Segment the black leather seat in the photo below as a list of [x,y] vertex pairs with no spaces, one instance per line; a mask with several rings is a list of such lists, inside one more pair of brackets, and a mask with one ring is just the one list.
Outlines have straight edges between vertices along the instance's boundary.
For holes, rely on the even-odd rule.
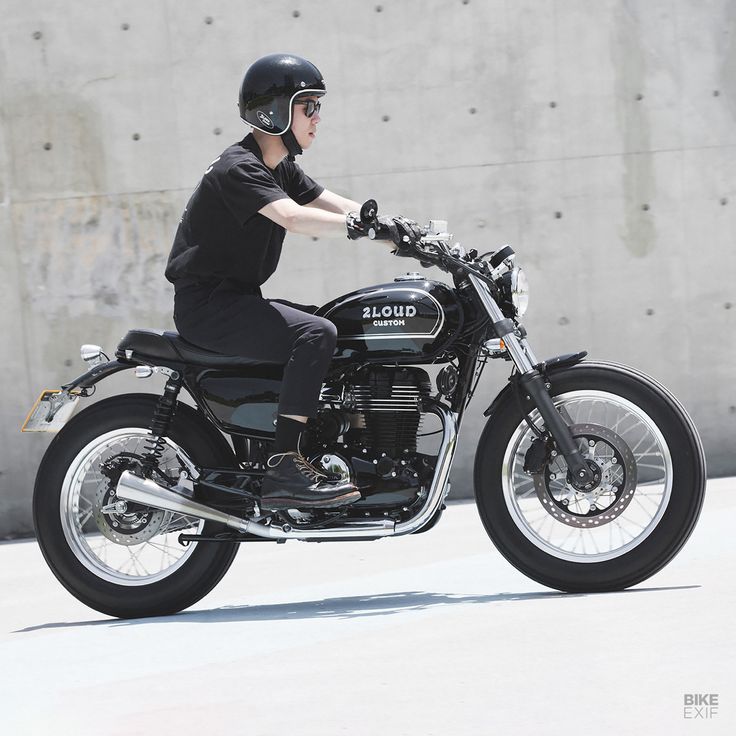
[[[229,356],[207,350],[186,341],[177,332],[146,329],[132,329],[124,336],[118,345],[116,352],[116,356],[121,359],[137,359],[146,363],[184,363],[211,367],[267,365],[262,362],[239,356]],[[132,357],[128,358],[127,351],[132,351]]]

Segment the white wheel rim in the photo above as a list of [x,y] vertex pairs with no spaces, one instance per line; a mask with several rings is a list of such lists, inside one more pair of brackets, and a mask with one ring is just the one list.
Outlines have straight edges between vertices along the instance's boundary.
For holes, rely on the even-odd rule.
[[[178,535],[185,529],[192,533],[200,533],[205,521],[167,511],[159,532],[150,540],[130,546],[115,543],[103,535],[94,525],[95,497],[101,484],[109,481],[99,470],[100,461],[123,451],[141,453],[149,431],[141,428],[129,427],[114,430],[95,438],[80,451],[69,466],[62,485],[59,508],[64,535],[71,550],[80,563],[97,577],[115,584],[129,586],[149,585],[170,576],[185,563],[197,546],[196,542],[185,547],[178,543]],[[166,438],[166,446],[159,464],[161,468],[180,467],[175,455],[186,455],[175,443]]]
[[[523,471],[524,457],[534,435],[523,420],[514,432],[507,446],[502,465],[502,486],[505,503],[515,525],[530,542],[543,551],[559,559],[577,563],[593,563],[606,561],[622,556],[641,544],[655,529],[666,510],[671,496],[673,469],[671,454],[662,433],[651,418],[639,407],[619,396],[606,391],[571,391],[553,398],[555,405],[565,409],[574,423],[590,422],[604,426],[617,433],[630,447],[635,457],[639,477],[632,501],[620,517],[594,528],[581,529],[568,526],[555,519],[539,503],[532,478]],[[535,424],[542,425],[537,409],[530,415]]]

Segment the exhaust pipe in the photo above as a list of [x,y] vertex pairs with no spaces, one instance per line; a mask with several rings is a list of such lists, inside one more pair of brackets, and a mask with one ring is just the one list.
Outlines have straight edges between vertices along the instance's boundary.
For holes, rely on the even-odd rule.
[[149,479],[143,479],[127,471],[123,471],[116,489],[117,498],[164,510],[179,513],[223,524],[240,532],[274,540],[283,539],[345,539],[390,536],[394,534],[395,523],[387,519],[375,521],[356,521],[337,528],[329,529],[295,529],[287,524],[282,527],[271,525],[264,525],[235,516],[203,504],[160,485]]
[[158,484],[149,479],[143,479],[133,474],[129,471],[124,471],[121,476],[116,489],[117,496],[121,499],[138,503],[167,511],[170,511],[224,524],[243,533],[253,533],[250,528],[255,524],[244,519],[230,515],[222,511],[207,506]]

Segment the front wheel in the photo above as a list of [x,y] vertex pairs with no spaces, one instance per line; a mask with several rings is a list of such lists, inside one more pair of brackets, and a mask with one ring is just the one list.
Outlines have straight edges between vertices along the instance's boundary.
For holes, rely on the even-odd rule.
[[[664,567],[683,546],[695,525],[703,503],[706,477],[704,457],[699,437],[686,412],[667,390],[639,372],[612,364],[586,363],[551,375],[551,395],[597,479],[596,487],[584,493],[571,486],[564,457],[554,454],[546,460],[543,472],[532,476],[524,472],[524,462],[535,435],[522,416],[517,399],[510,390],[501,397],[481,436],[475,460],[475,494],[480,515],[491,540],[510,563],[530,578],[550,587],[569,592],[598,592],[620,590],[643,581]],[[537,425],[544,426],[538,412],[528,402],[524,408]]]

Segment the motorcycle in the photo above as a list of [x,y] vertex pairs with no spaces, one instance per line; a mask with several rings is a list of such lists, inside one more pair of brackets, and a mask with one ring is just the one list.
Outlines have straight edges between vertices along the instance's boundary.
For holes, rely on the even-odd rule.
[[[132,328],[120,342],[111,361],[97,345],[81,346],[89,370],[58,390],[42,392],[23,429],[57,431],[40,464],[33,495],[33,518],[40,548],[53,573],[74,596],[93,609],[119,618],[172,614],[192,605],[212,590],[230,567],[241,543],[260,542],[369,540],[428,532],[443,514],[460,423],[489,359],[510,362],[510,380],[484,411],[487,422],[478,441],[474,467],[474,496],[484,528],[501,554],[524,575],[548,587],[573,593],[615,591],[638,584],[663,568],[684,545],[696,523],[703,503],[706,474],[702,445],[691,419],[675,397],[655,380],[628,366],[586,360],[586,351],[538,360],[520,321],[528,302],[528,282],[511,246],[481,255],[454,243],[444,221],[432,221],[419,240],[400,245],[400,253],[451,275],[453,286],[413,273],[336,298],[316,311],[338,327],[337,347],[321,391],[318,415],[309,420],[305,453],[311,463],[335,478],[352,480],[362,497],[350,506],[333,509],[270,511],[262,508],[259,491],[272,445],[283,368],[210,352],[187,342],[174,332]],[[71,416],[81,398],[90,395],[99,381],[127,369],[143,380],[157,373],[167,379],[162,394],[130,393],[102,400]],[[360,214],[372,237],[380,237],[376,203],[368,201]],[[426,367],[441,365],[433,388]],[[183,387],[195,406],[178,400]]]

